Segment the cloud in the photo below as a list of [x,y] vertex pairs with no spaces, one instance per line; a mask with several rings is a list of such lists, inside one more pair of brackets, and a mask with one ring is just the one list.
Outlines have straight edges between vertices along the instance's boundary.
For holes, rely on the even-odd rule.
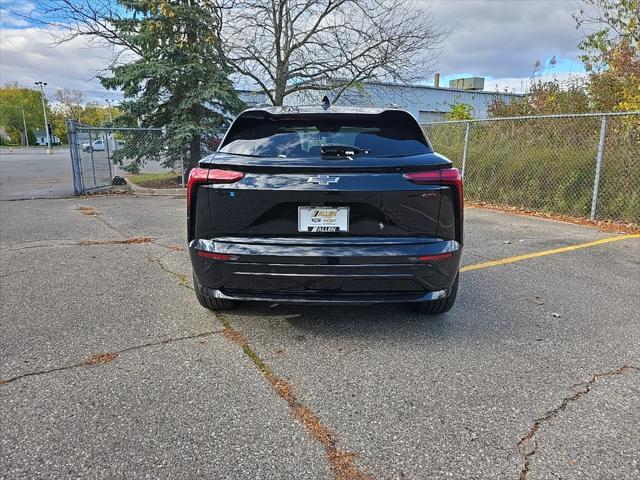
[[0,9],[0,16],[2,16],[2,24],[3,28],[27,27],[30,25],[27,21],[21,18],[9,15],[5,15],[5,10]]
[[[529,91],[531,79],[519,77],[511,78],[487,78],[485,82],[485,90],[495,91],[505,91],[517,93],[525,93]],[[562,84],[571,84],[578,82],[586,81],[588,75],[585,73],[556,73],[550,72],[548,76],[547,74],[535,78],[538,80],[543,80],[543,81],[555,79]]]
[[0,0],[0,27],[4,29],[5,28],[28,27],[30,25],[26,18],[36,9],[35,5],[29,1],[15,0]]
[[420,2],[425,6],[430,4],[436,23],[452,30],[437,61],[438,70],[445,76],[462,72],[494,78],[530,78],[536,60],[547,62],[554,55],[561,61],[555,71],[562,72],[579,72],[583,70],[577,58],[579,53],[577,45],[581,39],[581,33],[576,31],[574,19],[570,16],[577,8],[576,0],[501,1],[487,0],[451,0],[431,2],[427,1]]
[[93,45],[85,38],[77,38],[55,46],[53,34],[62,32],[31,27],[29,28],[3,28],[0,32],[0,80],[2,84],[13,82],[29,87],[33,86],[35,80],[48,82],[47,93],[52,94],[55,89],[67,88],[85,91],[87,101],[104,101],[106,97],[121,98],[119,93],[106,91],[95,76],[104,71],[112,56],[111,50],[104,46]]
[[32,12],[36,9],[35,5],[31,1],[17,0],[0,0],[0,8],[5,9],[9,12],[13,12],[26,15]]
[[[581,39],[571,15],[577,8],[576,0],[435,0],[416,0],[424,7],[430,5],[437,24],[452,30],[437,61],[437,70],[443,74],[443,85],[451,77],[472,75],[487,77],[486,90],[494,90],[497,83],[501,89],[506,87],[520,91],[521,79],[529,79],[536,59],[546,62],[555,55],[560,63],[550,72],[559,76],[584,72],[581,63],[577,60],[578,50],[576,46]],[[90,45],[87,39],[80,38],[52,47],[50,34],[57,31],[25,25],[21,16],[2,15],[0,32],[0,83],[16,82],[30,87],[36,79],[46,81],[50,84],[49,93],[58,88],[71,88],[86,91],[88,100],[104,101],[105,97],[120,98],[119,94],[110,93],[104,90],[95,76],[107,66],[112,56],[111,50],[104,46]],[[10,10],[28,13],[34,9],[32,2],[19,0],[0,0],[0,7],[3,11]],[[542,73],[543,78],[547,75],[546,68]]]

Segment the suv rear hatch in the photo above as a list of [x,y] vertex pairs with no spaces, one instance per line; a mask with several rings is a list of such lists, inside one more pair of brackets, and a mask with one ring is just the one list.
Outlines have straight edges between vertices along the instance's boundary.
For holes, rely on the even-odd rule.
[[[218,183],[205,185],[209,192],[209,206],[214,237],[225,236],[251,237],[256,236],[284,237],[293,236],[316,237],[333,236],[398,236],[434,239],[437,235],[441,191],[448,188],[438,184],[420,185],[407,181],[403,175],[409,172],[437,169],[444,161],[433,155],[413,157],[411,164],[396,165],[392,167],[361,166],[362,160],[353,160],[347,165],[324,165],[322,160],[283,167],[280,158],[270,163],[266,158],[258,165],[243,158],[216,158],[211,160],[209,175],[215,177],[222,171],[236,171],[245,174],[241,180],[231,183]],[[339,223],[331,230],[320,227],[314,229],[310,220],[314,216],[334,214],[347,219],[337,218]],[[314,210],[309,207],[325,207]]]
[[[456,235],[450,225],[444,229],[439,224],[442,198],[449,207],[454,205],[455,193],[450,185],[440,182],[440,171],[451,167],[450,161],[434,153],[416,121],[405,111],[386,111],[376,114],[356,114],[328,113],[275,115],[260,110],[246,112],[237,118],[224,140],[218,153],[201,161],[201,167],[209,170],[202,186],[208,193],[211,233],[215,239],[280,238],[317,238],[362,237],[363,244],[394,240],[427,243],[440,239],[454,239]],[[413,182],[412,175],[424,175],[431,180]]]

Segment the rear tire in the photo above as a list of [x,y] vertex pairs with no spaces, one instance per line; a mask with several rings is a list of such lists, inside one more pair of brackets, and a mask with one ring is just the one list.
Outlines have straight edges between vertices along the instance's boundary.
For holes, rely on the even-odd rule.
[[236,307],[237,303],[232,300],[223,299],[212,297],[204,296],[201,292],[200,286],[194,272],[192,276],[193,280],[193,284],[196,297],[201,306],[202,306],[213,311],[221,311],[230,310]]
[[455,302],[457,294],[459,279],[459,274],[458,272],[452,286],[450,294],[445,298],[437,300],[421,302],[416,302],[410,303],[411,308],[418,313],[436,315],[448,312],[453,306]]

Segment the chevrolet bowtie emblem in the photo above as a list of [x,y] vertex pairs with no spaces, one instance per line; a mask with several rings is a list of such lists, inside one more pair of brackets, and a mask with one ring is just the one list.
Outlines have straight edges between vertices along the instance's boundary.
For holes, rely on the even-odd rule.
[[311,177],[308,179],[308,183],[312,183],[320,185],[327,185],[336,183],[339,181],[340,177],[335,177],[324,175],[318,175],[320,176],[315,176]]

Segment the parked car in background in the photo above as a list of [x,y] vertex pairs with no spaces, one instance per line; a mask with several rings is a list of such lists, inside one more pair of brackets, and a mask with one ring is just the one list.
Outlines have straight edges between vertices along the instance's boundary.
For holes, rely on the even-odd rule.
[[103,151],[107,150],[107,142],[109,142],[109,150],[115,150],[121,147],[126,143],[122,140],[106,139],[97,139],[90,143],[82,143],[82,150],[85,152]]
[[416,120],[405,110],[333,107],[271,107],[246,110],[236,118],[216,153],[203,159],[190,175],[187,193],[189,249],[197,300],[212,311],[232,308],[237,300],[266,301],[274,303],[358,303],[409,302],[418,312],[436,314],[447,312],[455,302],[463,240],[463,191],[461,176],[448,159],[434,152]]
[[82,150],[85,152],[99,151],[103,151],[106,150],[105,141],[101,139],[97,139],[90,143],[83,143],[82,146]]

